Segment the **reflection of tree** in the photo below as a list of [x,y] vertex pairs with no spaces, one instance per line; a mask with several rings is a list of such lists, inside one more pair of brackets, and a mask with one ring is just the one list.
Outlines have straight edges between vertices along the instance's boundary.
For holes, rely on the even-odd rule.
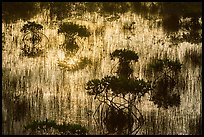
[[153,73],[155,77],[153,78],[154,84],[154,89],[151,93],[151,100],[160,107],[169,108],[167,107],[179,106],[180,104],[180,97],[179,93],[173,93],[175,89],[175,88],[178,84],[179,80],[178,78],[178,74],[179,74],[181,69],[181,65],[178,60],[174,61],[168,60],[170,59],[164,58],[166,59],[158,59],[152,60],[152,61],[149,65],[148,71],[152,74],[149,75],[153,76]]
[[133,69],[130,66],[130,62],[133,61],[137,62],[138,58],[137,54],[132,51],[124,49],[125,50],[115,50],[111,55],[111,59],[119,58],[119,64],[117,72],[117,76],[107,76],[101,79],[102,80],[96,79],[91,80],[86,84],[86,89],[90,95],[95,95],[95,99],[97,99],[100,103],[94,114],[95,117],[96,111],[100,113],[97,123],[103,128],[105,125],[107,132],[108,130],[107,134],[111,134],[115,133],[120,134],[128,134],[137,133],[142,126],[144,121],[143,117],[141,113],[138,109],[136,105],[137,101],[140,101],[140,98],[146,94],[151,88],[150,83],[146,82],[143,80],[139,80],[135,78],[131,78],[131,74],[133,73]]
[[19,121],[25,118],[25,117],[29,117],[31,115],[29,107],[29,99],[26,98],[24,94],[25,93],[26,93],[27,86],[26,83],[28,83],[27,78],[23,77],[24,79],[22,83],[21,78],[21,76],[19,75],[10,75],[10,69],[6,68],[3,68],[2,73],[2,82],[3,80],[2,87],[2,101],[3,105],[2,106],[2,110],[4,109],[7,113],[3,117],[9,120],[5,121],[9,124],[12,120]]

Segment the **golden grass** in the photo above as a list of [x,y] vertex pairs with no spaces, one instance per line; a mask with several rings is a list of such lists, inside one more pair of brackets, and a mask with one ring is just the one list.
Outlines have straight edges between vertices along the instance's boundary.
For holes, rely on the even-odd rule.
[[[87,13],[79,19],[75,18],[69,20],[86,26],[91,30],[92,34],[89,38],[78,41],[81,50],[77,52],[76,57],[85,57],[91,60],[92,64],[82,69],[73,72],[61,70],[58,64],[59,59],[62,58],[60,46],[64,40],[64,36],[57,34],[58,24],[50,26],[46,21],[47,15],[39,15],[30,20],[42,24],[44,27],[43,33],[49,38],[49,43],[45,49],[45,55],[42,57],[30,58],[19,56],[21,52],[20,48],[22,45],[22,35],[20,31],[25,22],[19,21],[10,28],[6,24],[2,24],[2,30],[5,34],[6,38],[5,49],[2,53],[2,68],[11,69],[7,72],[3,71],[3,75],[6,74],[7,80],[3,79],[4,88],[3,92],[9,92],[9,84],[18,74],[18,79],[21,83],[26,82],[28,86],[21,96],[25,96],[30,102],[30,107],[31,115],[28,121],[18,123],[11,121],[7,121],[5,125],[13,124],[10,127],[4,128],[4,134],[17,134],[23,132],[18,129],[12,131],[11,128],[18,126],[22,127],[23,125],[31,120],[50,118],[60,122],[67,121],[84,125],[89,127],[91,134],[99,134],[92,116],[87,116],[87,109],[94,112],[97,106],[92,97],[88,96],[84,88],[85,84],[91,79],[96,78],[101,78],[107,75],[115,74],[113,68],[116,63],[110,60],[109,54],[117,49],[128,48],[138,53],[139,57],[139,61],[134,64],[134,76],[140,78],[145,78],[144,70],[152,57],[163,58],[167,56],[171,59],[178,58],[182,63],[184,62],[185,50],[194,45],[186,43],[182,43],[176,47],[169,48],[170,43],[163,32],[161,28],[149,28],[148,21],[143,19],[137,15],[128,13],[121,15],[118,21],[107,22],[104,18],[97,15]],[[181,97],[182,99],[180,108],[173,108],[169,110],[163,110],[156,116],[152,114],[158,122],[154,124],[155,129],[151,129],[146,123],[147,128],[142,128],[139,134],[189,134],[188,121],[194,116],[200,114],[201,106],[201,79],[199,81],[200,65],[193,71],[191,65],[182,71],[182,75],[185,79],[186,83],[185,92]],[[142,99],[148,105],[147,107],[139,106],[143,113],[153,110],[158,110],[153,104],[148,101],[147,97]],[[136,25],[132,32],[121,30],[126,21],[135,21]],[[164,126],[169,129],[163,129],[161,122],[164,121]],[[18,87],[17,89],[12,91],[22,93]],[[6,113],[6,118],[9,118],[10,114]],[[147,123],[152,122],[151,119],[147,119]],[[104,30],[100,35],[99,31],[100,29]],[[8,112],[9,108],[5,108],[4,111]],[[17,39],[17,42],[13,41],[13,38]],[[166,126],[169,122],[172,126]],[[16,87],[21,85],[19,82]]]

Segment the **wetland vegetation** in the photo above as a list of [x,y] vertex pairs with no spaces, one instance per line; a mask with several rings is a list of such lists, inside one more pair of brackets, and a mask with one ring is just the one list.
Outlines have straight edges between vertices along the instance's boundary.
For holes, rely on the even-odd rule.
[[197,2],[2,2],[2,135],[101,135],[105,134],[142,135],[202,135],[202,114],[201,110],[202,102],[202,17],[202,2]]

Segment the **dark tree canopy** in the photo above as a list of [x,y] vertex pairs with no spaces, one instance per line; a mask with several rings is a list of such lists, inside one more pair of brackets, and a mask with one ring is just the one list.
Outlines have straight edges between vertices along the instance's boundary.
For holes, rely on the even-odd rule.
[[30,31],[33,32],[39,31],[39,30],[43,29],[43,26],[40,24],[33,22],[29,22],[28,20],[28,23],[24,25],[22,29],[21,28],[21,32],[25,33]]
[[80,25],[70,22],[66,22],[68,23],[64,23],[59,26],[58,33],[62,33],[74,36],[75,35],[77,35],[81,37],[87,37],[91,35],[91,34],[85,26]]

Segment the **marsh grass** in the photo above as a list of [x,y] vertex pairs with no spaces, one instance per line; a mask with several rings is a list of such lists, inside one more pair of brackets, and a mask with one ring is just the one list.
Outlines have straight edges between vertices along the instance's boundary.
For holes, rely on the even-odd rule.
[[[115,74],[114,69],[111,71],[115,64],[110,61],[109,54],[118,49],[122,49],[125,47],[138,53],[139,58],[138,62],[134,65],[134,77],[143,78],[147,79],[143,70],[151,60],[151,57],[163,58],[167,56],[174,60],[177,57],[187,68],[182,70],[181,74],[185,81],[184,88],[180,90],[186,93],[181,95],[181,104],[180,108],[174,108],[169,110],[162,110],[162,113],[154,114],[150,114],[153,116],[147,116],[147,122],[138,134],[170,134],[174,135],[179,134],[189,134],[190,128],[186,126],[192,117],[201,113],[201,80],[200,69],[201,65],[198,59],[203,55],[198,52],[194,52],[191,58],[191,52],[187,53],[188,61],[193,60],[197,65],[196,69],[184,62],[185,50],[192,44],[186,43],[181,43],[174,47],[169,48],[169,39],[167,39],[161,27],[157,28],[148,26],[152,23],[138,15],[130,13],[120,14],[120,18],[114,19],[110,22],[104,17],[94,13],[83,13],[84,16],[70,16],[69,20],[85,26],[91,28],[91,36],[85,40],[82,40],[83,50],[79,52],[80,56],[91,60],[92,64],[82,63],[83,69],[78,69],[75,71],[62,71],[58,65],[58,60],[60,57],[57,52],[62,50],[59,45],[65,42],[61,35],[56,34],[61,22],[66,22],[66,20],[59,21],[54,18],[51,23],[52,29],[46,21],[52,20],[47,14],[30,19],[42,24],[45,28],[44,33],[49,37],[49,47],[45,47],[45,56],[36,58],[19,57],[20,47],[23,46],[21,40],[17,38],[17,44],[12,41],[12,36],[21,36],[20,29],[25,22],[22,20],[12,24],[13,29],[7,24],[3,23],[2,31],[5,32],[6,42],[4,47],[5,51],[2,52],[2,64],[3,72],[2,83],[3,95],[10,96],[13,101],[15,91],[23,91],[23,86],[26,90],[19,96],[25,95],[29,105],[30,116],[26,116],[17,122],[10,117],[10,113],[4,113],[3,117],[7,118],[3,127],[3,134],[22,134],[23,125],[34,120],[43,120],[47,118],[53,119],[57,121],[65,122],[69,121],[73,123],[80,123],[90,129],[89,134],[101,134],[101,129],[97,128],[92,116],[87,116],[87,110],[95,111],[99,104],[93,102],[93,99],[88,96],[85,91],[85,83],[91,79],[96,78],[100,78],[110,74]],[[121,30],[126,21],[133,22],[137,24],[131,32]],[[141,105],[141,109],[144,114],[152,109],[158,109],[151,104],[147,107]],[[23,99],[20,99],[19,106],[20,110],[27,103],[23,103]],[[7,103],[7,107],[3,102],[3,108],[12,108],[11,103]],[[22,85],[23,81],[27,85],[26,88]],[[60,13],[58,18],[64,18]],[[102,27],[104,32],[99,32]],[[9,97],[7,102],[12,102]],[[126,40],[128,36],[132,40]],[[11,94],[4,94],[11,91]],[[170,123],[170,128],[166,127]],[[136,10],[144,10],[142,9],[135,9]],[[150,73],[149,76],[154,75]],[[157,41],[164,40],[161,42]]]

